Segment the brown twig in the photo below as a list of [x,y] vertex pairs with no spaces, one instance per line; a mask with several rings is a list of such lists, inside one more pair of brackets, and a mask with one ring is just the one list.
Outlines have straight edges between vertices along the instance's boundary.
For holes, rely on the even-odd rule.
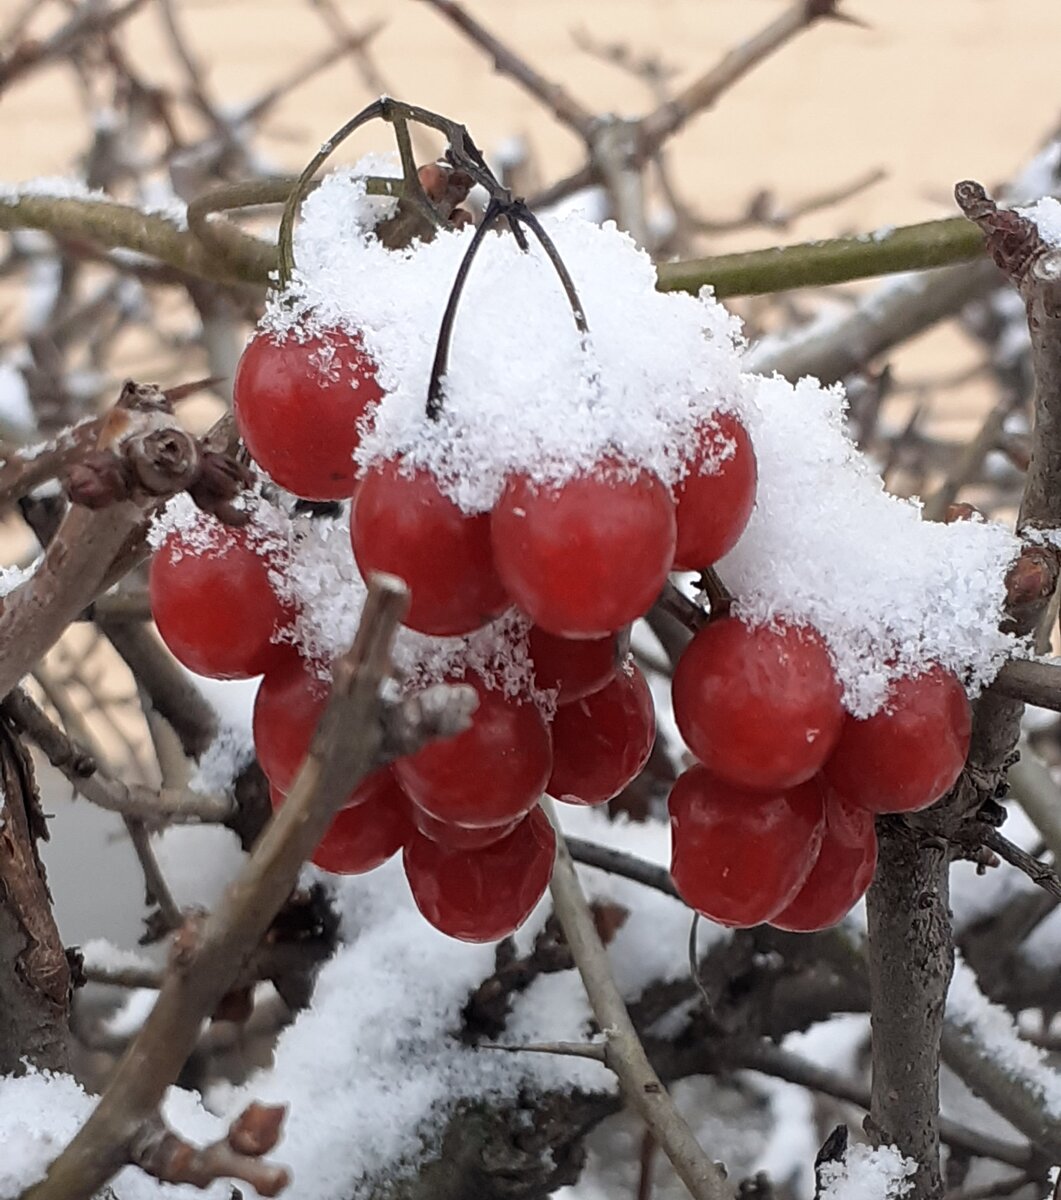
[[562,123],[569,127],[585,141],[589,142],[595,122],[594,115],[583,107],[561,86],[545,78],[510,47],[501,42],[454,0],[424,0],[427,4],[453,24],[472,41],[492,57],[496,71],[507,75],[518,83],[531,95],[538,100]]
[[820,20],[827,18],[858,24],[855,19],[838,12],[838,0],[797,0],[790,7],[755,35],[728,52],[721,61],[690,84],[675,97],[661,105],[640,121],[639,138],[642,155],[648,156],[664,141],[676,133],[695,116],[714,105],[718,98],[751,70],[785,45],[794,37]]
[[[751,1043],[741,1041],[723,1050],[724,1061],[730,1066],[758,1071],[854,1105],[868,1111],[870,1107],[870,1090],[845,1076],[828,1070],[770,1042],[764,1040]],[[990,1159],[1020,1168],[1031,1167],[1038,1157],[1031,1147],[1005,1141],[988,1134],[969,1129],[944,1117],[940,1123],[941,1139],[951,1147],[973,1156]]]
[[41,1069],[64,1071],[69,1067],[70,966],[55,922],[44,871],[37,849],[38,840],[47,839],[47,827],[41,810],[31,760],[6,722],[0,722],[0,786],[3,798],[0,832],[0,1074],[22,1074],[26,1061]]
[[1061,877],[1053,868],[1020,848],[996,830],[989,828],[981,832],[980,839],[982,844],[1002,859],[1022,872],[1039,887],[1055,898],[1061,899]]
[[124,4],[111,8],[93,4],[79,6],[66,24],[47,38],[37,42],[22,42],[0,64],[0,91],[41,64],[69,55],[86,38],[108,34],[143,5],[144,0],[127,0]]
[[555,909],[598,1022],[605,1035],[606,1063],[615,1073],[630,1104],[643,1119],[692,1196],[698,1200],[727,1200],[732,1194],[720,1170],[703,1151],[684,1118],[680,1115],[648,1060],[610,970],[605,949],[598,934],[563,835],[557,825],[557,858],[550,888]]
[[[116,1070],[96,1109],[71,1143],[52,1164],[45,1179],[26,1192],[26,1200],[77,1200],[91,1196],[128,1160],[131,1141],[156,1113],[163,1095],[195,1045],[202,1020],[212,1013],[253,953],[273,917],[290,892],[300,868],[324,832],[334,812],[354,783],[376,765],[382,741],[380,684],[389,671],[391,641],[406,605],[406,588],[392,577],[376,576],[370,581],[368,599],[355,643],[335,667],[333,692],[305,761],[284,804],[264,831],[243,871],[201,930],[172,965],[152,1013]],[[475,696],[468,687],[453,688],[449,707],[436,715],[436,724],[418,731],[423,740],[465,728]]]
[[194,1147],[169,1129],[159,1116],[145,1122],[130,1146],[130,1160],[147,1174],[163,1183],[186,1184],[205,1189],[218,1180],[235,1179],[249,1184],[260,1196],[275,1197],[288,1186],[290,1179],[288,1171],[263,1160],[263,1156],[276,1145],[285,1108],[253,1104],[237,1118],[224,1138],[201,1148]]
[[70,738],[18,687],[10,691],[0,706],[5,715],[38,746],[48,759],[88,801],[102,808],[155,824],[173,821],[223,822],[231,815],[232,803],[227,797],[201,795],[186,789],[164,789],[160,791],[140,785],[129,786],[101,769],[93,753]]

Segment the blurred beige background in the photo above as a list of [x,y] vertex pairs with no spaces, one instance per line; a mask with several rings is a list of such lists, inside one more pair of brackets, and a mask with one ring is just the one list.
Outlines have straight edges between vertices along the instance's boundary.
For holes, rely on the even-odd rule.
[[[736,213],[753,190],[769,184],[784,202],[879,166],[890,172],[887,181],[839,208],[800,223],[800,236],[927,218],[948,210],[952,183],[969,175],[992,182],[1008,173],[1061,117],[1061,5],[1054,0],[847,0],[843,8],[869,29],[823,21],[759,67],[673,143],[677,178],[705,212],[720,217]],[[470,0],[466,7],[547,74],[566,85],[588,108],[633,115],[653,105],[645,85],[578,49],[573,31],[658,55],[683,84],[786,7],[788,0]],[[338,0],[343,14],[357,27],[383,21],[373,52],[390,93],[464,120],[486,150],[513,133],[526,133],[552,177],[578,164],[578,144],[432,9],[418,0]],[[246,102],[329,42],[328,28],[308,0],[177,0],[184,29],[207,67],[213,93],[230,107]],[[69,70],[57,65],[0,96],[0,176],[7,180],[64,172],[81,140],[78,99]],[[271,120],[268,150],[279,166],[294,167],[369,95],[347,62],[340,62],[288,97]],[[157,83],[180,83],[156,8],[149,2],[125,26],[135,62]],[[0,0],[0,24],[13,19],[25,0]]]

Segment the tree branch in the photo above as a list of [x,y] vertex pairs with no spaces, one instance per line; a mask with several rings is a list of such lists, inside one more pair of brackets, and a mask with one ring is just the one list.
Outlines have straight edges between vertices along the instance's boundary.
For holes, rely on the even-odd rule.
[[[753,1070],[821,1093],[870,1111],[871,1100],[869,1089],[836,1072],[830,1071],[798,1056],[769,1041],[764,1040],[753,1043],[738,1042],[722,1051],[724,1060],[728,1065]],[[940,1119],[940,1137],[944,1143],[971,1156],[989,1159],[1028,1170],[1037,1164],[1039,1155],[1029,1146],[1005,1141],[988,1134],[973,1130],[945,1118]]]
[[[389,672],[391,643],[407,602],[405,586],[390,576],[373,576],[359,631],[352,647],[335,666],[333,692],[305,760],[284,804],[267,826],[237,881],[229,888],[220,906],[205,922],[197,942],[192,939],[178,951],[149,1018],[119,1064],[99,1104],[75,1138],[51,1166],[45,1179],[27,1192],[24,1200],[78,1200],[92,1196],[129,1158],[132,1141],[157,1112],[162,1098],[194,1047],[202,1021],[212,1013],[253,954],[269,924],[292,889],[304,860],[310,855],[351,786],[377,765],[382,740],[380,684]],[[435,726],[419,730],[423,739],[457,732],[467,725],[475,693],[465,686],[452,689],[452,705],[437,716]]]
[[48,837],[29,757],[7,724],[0,721],[0,1074],[21,1074],[27,1061],[40,1069],[67,1070],[69,1062],[70,969],[52,911],[51,900],[36,842]]
[[184,789],[154,789],[139,785],[130,786],[102,771],[92,753],[74,742],[19,688],[14,688],[0,704],[0,709],[20,731],[27,735],[85,799],[104,809],[153,823],[180,821],[224,822],[232,814],[233,804],[228,797],[203,795]]
[[451,22],[493,59],[495,70],[510,77],[541,103],[563,124],[567,126],[588,143],[596,120],[593,114],[584,108],[561,86],[545,78],[513,50],[500,41],[453,0],[425,0],[428,5]]
[[648,1060],[610,970],[605,949],[598,934],[555,814],[550,811],[557,834],[557,858],[550,887],[554,908],[605,1039],[607,1065],[615,1072],[629,1103],[643,1119],[692,1196],[698,1200],[727,1200],[732,1195],[720,1171],[702,1150],[687,1123],[677,1110]]
[[910,1200],[938,1200],[943,1191],[939,1154],[939,1047],[946,994],[953,966],[953,948],[948,905],[949,856],[946,844],[881,822],[877,874],[867,896],[873,1068],[871,1115],[879,1140],[893,1145],[918,1164]]
[[796,0],[792,5],[758,33],[733,49],[717,64],[684,89],[680,94],[640,120],[640,139],[643,156],[648,156],[698,114],[711,107],[719,97],[751,70],[785,45],[795,36],[821,19],[829,17],[855,24],[855,19],[838,14],[838,0]]
[[191,233],[181,230],[166,218],[115,202],[96,199],[78,199],[24,194],[20,196],[0,196],[0,230],[34,228],[74,242],[89,242],[106,248],[130,250],[157,260],[190,275],[227,284],[251,283],[266,287],[271,273],[279,266],[277,246],[239,232],[239,241],[233,236],[226,245],[226,256],[221,258]]
[[1025,660],[1014,660],[1003,665],[992,686],[1000,695],[1061,713],[1061,663]]

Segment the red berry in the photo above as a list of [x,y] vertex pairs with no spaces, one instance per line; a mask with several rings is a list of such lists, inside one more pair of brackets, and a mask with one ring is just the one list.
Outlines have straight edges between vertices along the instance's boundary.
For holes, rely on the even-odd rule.
[[536,686],[542,690],[556,690],[558,703],[565,704],[595,692],[615,677],[620,657],[618,641],[615,635],[590,639],[577,639],[558,637],[535,625],[529,630],[528,645]]
[[351,540],[358,565],[365,578],[372,571],[388,572],[403,578],[411,590],[411,603],[404,623],[415,630],[438,636],[460,635],[477,629],[511,604],[493,566],[489,514],[467,515],[442,493],[434,477],[426,470],[403,468],[400,462],[390,461],[366,471],[351,509]]
[[549,794],[568,803],[591,805],[603,803],[617,795],[639,774],[648,760],[655,739],[655,715],[651,692],[641,672],[631,666],[628,672],[622,671],[606,686],[589,696],[558,708],[552,726],[554,756],[553,769],[547,788]]
[[394,766],[400,782],[413,802],[440,821],[477,828],[500,825],[526,814],[537,804],[546,787],[552,764],[551,739],[546,725],[534,704],[506,697],[498,691],[488,689],[478,677],[470,675],[464,681],[477,689],[479,704],[468,729],[454,737],[433,741],[411,756],[399,759]]
[[272,784],[283,792],[288,790],[304,760],[313,735],[327,702],[330,687],[313,673],[311,668],[300,659],[283,669],[267,674],[259,686],[253,711],[253,738],[259,763]]
[[677,536],[674,569],[693,570],[710,566],[731,550],[740,537],[754,508],[757,482],[757,464],[751,441],[743,424],[732,413],[720,413],[700,430],[698,442],[688,460],[688,473],[675,489]]
[[175,657],[187,668],[202,675],[224,679],[252,678],[287,660],[293,648],[272,641],[275,634],[292,620],[292,612],[276,595],[269,580],[270,559],[257,553],[245,529],[234,529],[210,519],[200,523],[193,533],[172,532],[158,549],[151,562],[149,584],[151,610],[160,635]]
[[475,828],[443,822],[432,816],[417,805],[410,802],[409,808],[413,824],[422,835],[449,849],[479,849],[500,840],[513,831],[523,818],[519,818],[499,826]]
[[744,787],[770,790],[789,787],[810,778],[819,770],[837,742],[843,719],[840,690],[825,643],[813,629],[778,622],[772,626],[748,626],[733,617],[710,622],[696,634],[680,658],[673,680],[674,713],[680,732],[694,754],[716,775]]
[[847,800],[873,812],[883,813],[919,811],[942,797],[956,781],[968,754],[971,731],[971,707],[959,679],[937,664],[918,676],[900,678],[891,684],[883,710],[866,719],[846,718],[838,743],[824,769],[825,778],[834,789]]
[[425,919],[437,929],[451,937],[470,942],[496,941],[512,933],[525,921],[545,891],[552,873],[556,842],[552,826],[539,808],[529,813],[507,837],[484,848],[469,850],[450,849],[415,833],[405,846],[403,862],[414,900]]
[[618,631],[646,612],[661,590],[672,563],[676,532],[673,502],[661,481],[646,469],[627,474],[615,459],[606,459],[586,473],[559,485],[536,485],[525,474],[511,477],[492,515],[491,528],[497,570],[506,588],[522,609],[546,631],[565,637],[598,637]]
[[[401,849],[414,832],[409,815],[410,806],[390,768],[382,768],[365,777],[354,791],[359,798],[354,806],[344,808],[336,814],[310,860],[323,870],[336,874],[361,874],[375,869]],[[274,786],[269,790],[274,807],[278,807],[286,797]]]
[[814,867],[793,900],[778,914],[770,919],[770,925],[793,932],[811,932],[837,924],[859,900],[872,882],[877,860],[877,843],[873,814],[846,803],[826,790],[825,810],[826,822],[820,851]]
[[[253,713],[253,735],[258,761],[271,784],[284,793],[290,788],[308,751],[314,733],[326,706],[330,689],[301,658],[296,658],[282,669],[268,674],[259,685]],[[365,789],[374,777],[370,775],[352,791],[344,807],[358,806],[366,798]]]
[[823,795],[817,779],[786,790],[751,792],[718,779],[697,765],[681,775],[668,798],[672,831],[671,873],[676,887],[688,905],[717,923],[735,927],[750,927],[771,919],[792,900],[812,870],[821,843],[824,824]]
[[364,351],[360,338],[333,327],[302,341],[290,333],[277,340],[272,334],[260,333],[248,343],[238,364],[232,393],[235,422],[251,456],[277,483],[297,495],[313,500],[333,500],[352,496],[358,475],[352,458],[360,440],[359,423],[370,406],[383,397],[376,379],[376,364]]

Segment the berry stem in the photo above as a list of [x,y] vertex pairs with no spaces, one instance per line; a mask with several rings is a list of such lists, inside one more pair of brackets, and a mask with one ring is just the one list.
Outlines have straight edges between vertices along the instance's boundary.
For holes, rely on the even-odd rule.
[[489,230],[503,213],[503,204],[496,199],[492,199],[464,255],[453,283],[442,319],[429,381],[426,411],[428,418],[437,421],[443,410],[442,383],[447,367],[453,327],[460,298],[472,263]]
[[571,306],[577,328],[584,336],[588,334],[588,325],[584,310],[572,279],[553,242],[547,234],[538,219],[524,202],[517,200],[516,219],[529,227],[544,249],[560,279]]

